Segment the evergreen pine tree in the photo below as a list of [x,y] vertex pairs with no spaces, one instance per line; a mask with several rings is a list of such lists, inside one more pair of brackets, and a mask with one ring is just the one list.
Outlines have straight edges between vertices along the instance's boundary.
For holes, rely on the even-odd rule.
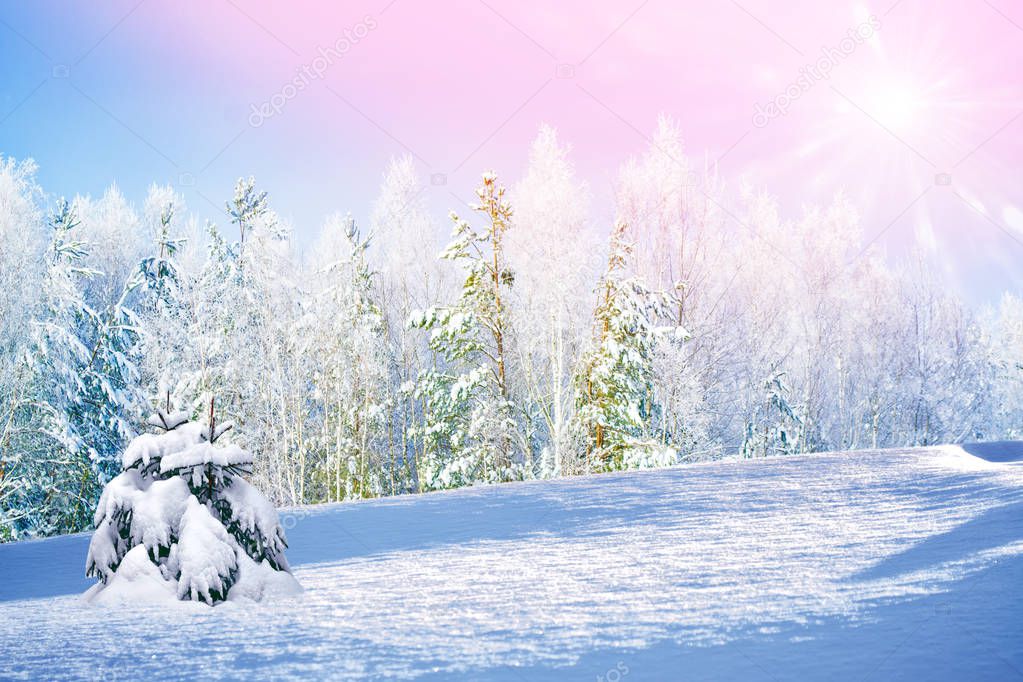
[[511,222],[512,210],[494,173],[485,173],[477,194],[480,203],[474,209],[486,217],[487,225],[479,231],[452,212],[453,239],[441,256],[460,264],[466,274],[459,300],[450,306],[434,307],[411,315],[410,325],[430,331],[430,347],[442,360],[443,365],[422,371],[413,390],[423,406],[423,423],[417,431],[423,441],[424,456],[418,468],[421,488],[453,487],[479,481],[499,481],[522,477],[522,464],[516,457],[515,423],[507,376],[508,364],[509,325],[506,307],[507,291],[514,279],[504,262],[503,237]]
[[655,444],[644,440],[649,422],[657,409],[652,398],[651,382],[653,354],[657,343],[663,338],[684,339],[688,335],[682,327],[658,326],[658,319],[670,319],[678,303],[672,294],[650,290],[637,277],[627,275],[632,248],[626,239],[627,225],[620,220],[612,233],[607,266],[597,290],[598,301],[594,311],[595,333],[591,348],[583,356],[577,380],[576,401],[580,422],[587,435],[587,460],[591,469],[616,469],[626,467],[629,450],[640,448],[652,448]]
[[[187,240],[174,234],[174,223],[176,208],[173,196],[159,195],[156,187],[151,191],[151,200],[160,202],[152,250],[139,264],[140,288],[136,307],[139,320],[139,338],[141,362],[141,387],[159,399],[169,391],[177,395],[196,395],[192,375],[186,370],[194,353],[194,340],[189,334],[190,313],[188,297],[189,282],[178,261],[178,251]],[[176,385],[171,385],[172,375],[184,379]]]
[[763,383],[764,396],[761,403],[750,418],[745,422],[744,439],[740,449],[741,456],[748,458],[773,454],[794,454],[799,452],[804,435],[804,421],[789,401],[790,388],[784,381],[784,372],[778,372]]
[[271,213],[268,204],[268,191],[256,191],[254,178],[250,176],[249,178],[239,178],[235,187],[235,193],[233,201],[226,206],[233,223],[239,225],[239,233],[240,243],[244,246],[246,238],[247,230],[251,230],[257,221]]
[[275,508],[243,476],[251,473],[252,455],[236,445],[217,442],[233,425],[215,422],[214,400],[210,399],[207,422],[189,422],[187,412],[172,411],[168,393],[165,406],[148,420],[157,431],[136,437],[122,454],[122,472],[105,487],[94,516],[96,530],[90,543],[85,572],[101,581],[90,596],[127,598],[153,593],[215,604],[235,594],[259,600],[267,590],[292,591],[297,584],[291,577],[277,574],[290,572],[285,556],[286,540]]
[[74,205],[61,199],[50,221],[52,233],[46,254],[41,293],[41,308],[32,326],[31,347],[19,372],[26,378],[16,415],[23,423],[19,459],[31,462],[32,475],[24,478],[19,491],[23,506],[33,511],[18,521],[18,533],[39,534],[81,530],[88,525],[89,512],[104,483],[117,473],[116,454],[133,434],[141,400],[138,360],[138,326],[131,302],[140,280],[133,277],[122,283],[117,299],[100,311],[91,305],[85,293],[89,282],[103,273],[88,266],[89,245],[79,237],[79,219]]

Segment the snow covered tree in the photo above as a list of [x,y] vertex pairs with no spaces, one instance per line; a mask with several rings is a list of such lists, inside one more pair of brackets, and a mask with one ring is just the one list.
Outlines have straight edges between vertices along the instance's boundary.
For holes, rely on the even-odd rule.
[[265,194],[252,189],[253,179],[240,180],[232,210],[245,241],[237,244],[233,293],[237,297],[230,306],[230,323],[239,336],[228,335],[227,385],[234,395],[232,418],[245,427],[244,443],[255,453],[253,477],[274,502],[297,504],[307,501],[309,437],[308,402],[311,370],[303,362],[298,324],[308,300],[308,293],[302,290],[291,240],[291,230],[268,205]]
[[420,404],[411,391],[398,391],[394,388],[413,385],[420,371],[431,364],[431,351],[423,334],[407,324],[413,311],[426,309],[447,297],[452,284],[448,264],[435,258],[440,246],[437,242],[437,233],[424,201],[424,188],[412,156],[393,159],[388,165],[373,212],[370,227],[374,247],[366,255],[375,273],[376,296],[385,321],[391,367],[392,398],[389,416],[388,459],[396,463],[388,477],[394,480],[395,490],[415,490],[415,466],[417,442],[413,432],[422,415]]
[[591,290],[601,266],[596,236],[586,229],[589,188],[576,178],[567,145],[560,143],[554,129],[543,124],[532,146],[526,175],[513,189],[515,210],[514,229],[509,231],[507,243],[508,261],[516,274],[509,312],[517,333],[514,357],[519,368],[519,384],[512,387],[523,416],[526,447],[539,453],[528,458],[535,463],[535,475],[546,476],[577,472],[583,450],[572,424],[574,420],[573,365],[589,334],[588,310]]
[[104,399],[117,393],[115,388],[102,373],[107,368],[101,359],[107,356],[102,346],[105,341],[102,319],[85,301],[84,284],[97,272],[86,267],[87,245],[78,238],[79,221],[74,206],[62,199],[51,219],[52,235],[46,256],[46,272],[43,284],[43,309],[34,326],[30,360],[33,401],[40,446],[51,454],[36,453],[43,465],[31,482],[32,496],[40,508],[32,523],[34,531],[46,534],[60,530],[78,530],[85,527],[89,508],[109,472],[109,447],[120,431],[122,415]]
[[326,491],[321,499],[336,501],[380,495],[392,488],[396,463],[385,459],[388,450],[387,419],[391,405],[389,393],[389,364],[383,314],[374,297],[374,274],[367,261],[368,239],[363,238],[352,219],[336,217],[327,224],[316,251],[327,262],[318,268],[318,286],[300,329],[303,341],[302,353],[311,369],[312,411],[319,416],[316,433],[309,436],[310,447],[318,453],[316,464],[317,489]]
[[232,405],[232,393],[228,386],[228,356],[233,336],[237,345],[244,345],[246,341],[244,334],[234,320],[240,286],[236,251],[215,224],[206,224],[206,256],[189,292],[187,324],[189,337],[196,352],[186,367],[181,368],[176,392],[189,404],[201,401],[202,396],[212,394],[223,396],[222,405]]
[[746,421],[744,438],[739,453],[746,458],[761,456],[794,454],[800,451],[803,436],[804,420],[789,402],[790,389],[784,381],[784,373],[778,373],[763,383],[764,397],[758,410]]
[[146,217],[156,223],[152,228],[152,242],[150,253],[142,259],[139,267],[143,282],[143,291],[151,293],[152,299],[148,304],[154,307],[175,309],[180,306],[182,275],[176,257],[179,250],[187,240],[178,233],[176,220],[181,201],[170,188],[160,188],[154,185],[150,190],[147,199],[147,209],[156,215]]
[[659,321],[671,318],[677,303],[670,293],[651,291],[637,277],[627,275],[631,246],[626,237],[628,225],[619,220],[611,236],[607,268],[597,289],[598,301],[594,311],[595,335],[590,349],[583,355],[577,379],[576,400],[580,421],[587,434],[587,460],[591,469],[601,470],[625,468],[633,450],[663,450],[648,434],[648,424],[658,408],[651,399],[652,360],[656,345],[661,339],[683,340],[689,335],[681,326],[660,326]]
[[268,191],[256,191],[254,179],[251,175],[248,179],[241,178],[236,182],[234,200],[226,206],[233,223],[239,225],[239,234],[240,242],[244,247],[246,236],[246,229],[251,230],[256,222],[272,214],[268,205]]
[[51,465],[53,459],[48,440],[40,434],[36,402],[44,387],[32,379],[38,376],[31,365],[34,331],[33,322],[39,312],[45,259],[44,214],[41,207],[42,191],[35,179],[36,166],[31,162],[18,162],[0,157],[0,542],[20,537],[25,530],[35,528],[34,518],[45,498],[33,497],[34,482],[46,475],[41,471]]
[[261,599],[272,594],[290,594],[298,590],[285,557],[286,539],[275,509],[265,497],[242,476],[251,473],[252,455],[236,445],[217,442],[233,425],[215,423],[214,401],[210,399],[207,423],[189,421],[187,412],[173,411],[168,394],[166,405],[148,420],[157,432],[138,435],[124,451],[121,462],[123,471],[105,487],[94,516],[96,531],[91,538],[86,567],[86,574],[101,581],[88,592],[90,598],[104,601],[173,598],[216,604],[229,598]]
[[987,313],[984,326],[988,337],[990,364],[995,375],[995,392],[989,433],[998,433],[996,437],[1023,438],[1023,298],[1007,293],[1002,296],[996,309]]
[[189,367],[195,341],[189,334],[189,296],[191,283],[179,260],[179,252],[188,242],[182,234],[177,214],[182,210],[181,199],[168,187],[158,187],[153,185],[146,200],[145,222],[151,231],[152,240],[149,252],[139,264],[140,285],[136,313],[139,321],[142,386],[144,394],[161,400],[168,390],[180,396],[190,393],[186,388]]
[[643,154],[627,161],[619,170],[614,199],[616,216],[628,224],[635,238],[631,271],[652,289],[669,291],[678,299],[673,321],[693,333],[693,341],[683,344],[660,344],[655,355],[652,382],[653,395],[660,411],[655,425],[657,438],[662,444],[679,450],[685,458],[706,457],[708,441],[716,441],[723,425],[716,406],[733,398],[728,384],[735,367],[730,333],[732,325],[722,323],[723,307],[731,300],[728,291],[742,262],[735,254],[738,245],[733,218],[729,215],[728,202],[715,164],[710,159],[698,164],[686,156],[680,129],[670,118],[661,115]]
[[498,481],[521,477],[521,464],[516,455],[515,421],[507,377],[509,333],[506,299],[514,277],[504,262],[503,237],[511,222],[512,209],[505,199],[505,189],[497,184],[497,175],[487,172],[477,192],[479,203],[474,209],[485,216],[487,225],[479,231],[452,212],[453,239],[441,256],[461,265],[466,275],[458,302],[413,313],[409,324],[430,331],[430,346],[446,364],[422,371],[413,390],[423,404],[423,422],[416,431],[423,440],[424,455],[418,468],[421,486],[428,489],[459,486],[478,481]]
[[188,293],[189,333],[196,352],[180,373],[179,394],[197,410],[203,394],[218,394],[224,415],[244,428],[237,440],[254,454],[253,477],[274,503],[305,501],[304,457],[308,449],[305,427],[308,410],[304,399],[309,380],[308,372],[300,369],[296,327],[304,297],[297,287],[288,229],[269,206],[266,193],[256,190],[253,178],[242,178],[237,181],[234,200],[226,206],[239,230],[239,240],[231,242],[216,226],[208,226],[206,259]]
[[85,391],[81,398],[83,406],[92,406],[93,410],[83,409],[79,429],[83,441],[91,446],[90,457],[98,474],[97,483],[101,484],[117,473],[116,453],[134,434],[145,403],[141,385],[139,366],[139,326],[134,307],[128,301],[141,281],[134,278],[125,283],[120,297],[108,309],[92,319],[93,327],[89,335],[91,343],[88,360],[81,373]]

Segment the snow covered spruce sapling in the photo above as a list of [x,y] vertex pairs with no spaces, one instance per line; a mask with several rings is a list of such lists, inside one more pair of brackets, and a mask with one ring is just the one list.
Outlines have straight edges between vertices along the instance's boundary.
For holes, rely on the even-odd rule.
[[285,555],[286,541],[276,510],[266,498],[242,477],[251,472],[251,455],[236,445],[217,443],[231,424],[216,425],[212,399],[207,423],[189,421],[186,412],[171,412],[169,398],[166,410],[160,410],[148,420],[159,432],[140,435],[131,442],[122,456],[123,471],[104,488],[95,516],[96,531],[90,543],[86,571],[101,581],[86,596],[103,601],[173,598],[216,604],[229,598],[258,600],[269,596],[295,593],[301,589],[290,573]]

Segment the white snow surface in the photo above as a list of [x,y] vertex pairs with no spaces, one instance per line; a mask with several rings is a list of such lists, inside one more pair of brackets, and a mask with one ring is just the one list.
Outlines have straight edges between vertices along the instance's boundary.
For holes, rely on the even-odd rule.
[[[689,680],[1023,680],[1023,465],[1003,448],[977,456],[950,446],[905,450],[868,451],[689,465],[669,469],[503,485],[284,511],[283,518],[291,545],[287,555],[305,594],[258,603],[230,601],[217,607],[188,603],[103,606],[79,596],[92,583],[82,575],[88,534],[0,546],[0,679],[306,679]],[[142,593],[159,589],[159,580],[138,561],[139,571],[126,572]],[[238,571],[273,570],[242,561]]]
[[142,603],[165,603],[175,600],[177,587],[176,582],[164,578],[159,569],[149,558],[145,547],[138,545],[131,549],[124,557],[117,571],[111,578],[108,584],[97,583],[84,594],[82,599],[93,603],[116,607],[120,606],[131,608]]

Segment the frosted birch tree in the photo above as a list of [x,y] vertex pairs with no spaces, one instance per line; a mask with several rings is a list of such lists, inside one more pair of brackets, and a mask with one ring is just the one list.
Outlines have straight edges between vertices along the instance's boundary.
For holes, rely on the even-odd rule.
[[422,333],[410,327],[408,321],[414,311],[427,309],[452,293],[450,264],[436,259],[440,248],[435,227],[424,203],[425,190],[411,155],[391,160],[385,173],[378,197],[374,205],[371,223],[372,248],[367,253],[368,262],[375,272],[374,281],[385,323],[393,386],[407,389],[395,391],[388,416],[388,459],[392,461],[393,477],[398,490],[414,489],[416,479],[415,462],[422,453],[412,432],[422,418],[421,407],[412,390],[406,390],[415,383],[419,372],[433,363],[432,353]]
[[536,474],[545,476],[574,472],[580,463],[583,448],[574,425],[576,419],[572,381],[576,359],[587,338],[589,326],[587,314],[593,282],[599,269],[594,256],[599,250],[596,238],[586,224],[589,199],[588,187],[577,179],[568,155],[569,147],[560,143],[554,128],[544,125],[531,147],[529,164],[525,176],[514,188],[515,208],[514,229],[508,233],[508,258],[516,274],[510,314],[519,332],[515,349],[522,382],[520,402],[528,406],[525,410],[527,422],[539,418],[527,445],[542,452],[536,459]]
[[391,412],[390,373],[384,314],[374,299],[376,291],[373,272],[366,260],[370,242],[361,235],[352,219],[335,216],[326,225],[318,242],[314,297],[302,325],[305,338],[303,352],[311,372],[313,412],[319,416],[315,435],[309,436],[316,455],[317,489],[322,489],[326,501],[338,501],[380,495],[394,490],[399,463],[388,456],[388,417]]

